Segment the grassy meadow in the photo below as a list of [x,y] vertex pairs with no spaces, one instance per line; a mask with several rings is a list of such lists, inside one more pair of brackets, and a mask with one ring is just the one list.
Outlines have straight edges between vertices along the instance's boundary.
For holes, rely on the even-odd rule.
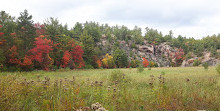
[[151,70],[145,69],[142,73],[138,73],[136,68],[118,69],[71,70],[63,70],[63,69],[52,72],[39,71],[27,72],[4,72],[0,73],[0,111],[12,111],[16,110],[29,111],[34,111],[38,110],[43,111],[51,110],[56,111],[73,111],[77,110],[82,111],[92,111],[98,109],[98,111],[104,110],[115,111],[165,111],[169,110],[193,111],[201,110],[214,111],[220,111],[220,75],[216,72],[215,67],[209,67],[208,71],[201,67],[175,67],[173,68],[151,68]]

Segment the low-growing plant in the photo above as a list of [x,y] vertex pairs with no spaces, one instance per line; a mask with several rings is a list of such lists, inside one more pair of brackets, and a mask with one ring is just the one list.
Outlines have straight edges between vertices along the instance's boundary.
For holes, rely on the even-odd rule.
[[195,61],[194,59],[193,66],[198,66],[202,63],[201,62],[199,59],[196,59]]
[[116,70],[112,72],[110,76],[110,81],[113,82],[117,81],[118,82],[128,81],[129,78],[120,70]]
[[163,71],[162,70],[161,75],[165,75],[165,72]]
[[144,69],[143,65],[139,65],[137,68],[137,71],[140,73],[144,71]]
[[220,62],[216,67],[216,69],[219,75],[220,73]]
[[205,70],[207,70],[209,65],[208,64],[206,61],[204,64],[203,62],[203,65],[201,66],[203,66]]

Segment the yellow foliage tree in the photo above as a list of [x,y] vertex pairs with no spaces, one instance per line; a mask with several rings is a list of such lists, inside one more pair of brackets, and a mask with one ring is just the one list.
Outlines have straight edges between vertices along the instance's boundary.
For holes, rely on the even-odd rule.
[[102,58],[103,66],[103,67],[108,68],[113,68],[115,66],[114,63],[113,57],[107,53],[103,59]]

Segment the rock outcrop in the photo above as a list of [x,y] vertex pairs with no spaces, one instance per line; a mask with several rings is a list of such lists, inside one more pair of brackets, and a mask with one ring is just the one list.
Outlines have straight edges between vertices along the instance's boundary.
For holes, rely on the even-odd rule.
[[[125,41],[116,40],[118,41],[120,45],[120,49],[121,49],[125,50],[128,55],[129,59],[133,59],[134,58],[139,60],[142,61],[142,57],[144,57],[148,59],[150,61],[152,61],[156,63],[160,66],[168,67],[171,66],[171,63],[175,63],[175,61],[174,56],[177,51],[177,48],[175,48],[171,47],[168,43],[162,43],[158,45],[153,46],[155,45],[149,44],[145,39],[143,43],[144,44],[138,45],[136,43],[136,47],[131,48],[131,47],[133,43],[131,40]],[[199,59],[200,59],[202,63],[206,62],[210,65],[216,65],[219,61],[218,59],[212,58],[210,53],[205,53],[204,57],[202,58],[203,57],[197,58],[199,57],[194,57],[185,61],[184,59],[181,65],[182,67],[191,66],[193,65],[194,60]],[[108,51],[109,49],[108,53],[111,54],[113,53],[113,44],[115,43],[114,41],[110,43],[111,42],[107,41],[105,36],[103,34],[101,41],[96,45],[99,46],[101,50],[102,49],[103,54],[101,55],[105,55],[107,49]],[[108,49],[107,47],[108,45]]]

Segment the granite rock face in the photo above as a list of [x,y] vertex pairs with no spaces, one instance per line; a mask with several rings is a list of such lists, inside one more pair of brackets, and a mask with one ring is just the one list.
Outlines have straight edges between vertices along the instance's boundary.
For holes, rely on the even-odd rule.
[[[170,58],[176,54],[177,48],[172,47],[168,44],[170,43],[162,43],[158,45],[154,45],[150,44],[145,40],[144,40],[143,44],[136,44],[136,48],[132,47],[133,42],[130,40],[126,41],[122,41],[118,40],[116,41],[120,44],[119,48],[125,50],[130,60],[131,59],[137,59],[141,61],[142,61],[142,57],[145,57],[147,60],[152,61],[156,63],[161,67],[170,67],[171,65],[171,63],[175,63],[175,60]],[[194,60],[198,59],[203,63],[207,62],[210,66],[216,65],[219,61],[218,59],[212,58],[210,53],[204,53],[204,56],[202,57],[198,57],[194,56],[194,57],[187,60],[183,60],[183,61],[181,65],[183,67],[192,66],[194,61]],[[108,40],[107,41],[105,36],[104,35],[99,43],[97,43],[98,48],[99,47],[100,47],[103,57],[106,53],[112,54],[113,52],[114,41],[110,42]],[[107,47],[108,45],[108,49]],[[109,51],[106,51],[107,50]]]

